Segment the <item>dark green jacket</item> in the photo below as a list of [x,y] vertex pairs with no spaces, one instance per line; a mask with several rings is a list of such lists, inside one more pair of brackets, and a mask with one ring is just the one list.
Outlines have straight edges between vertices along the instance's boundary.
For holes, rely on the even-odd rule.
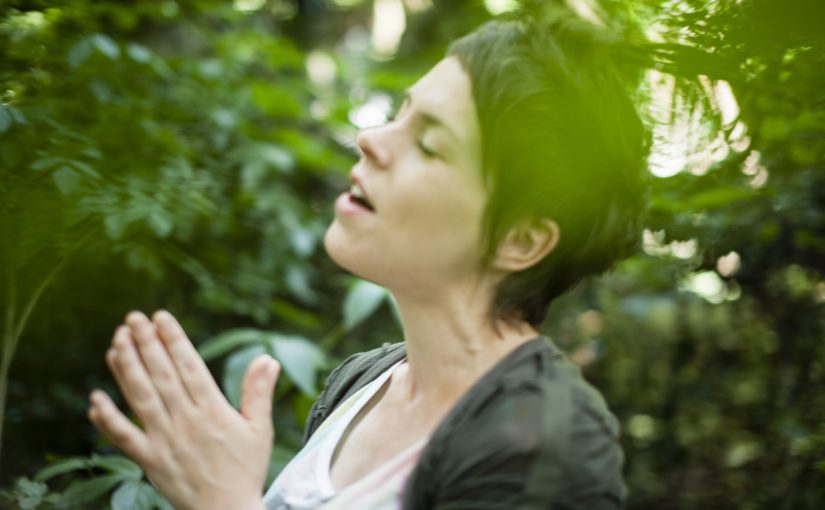
[[[623,453],[617,440],[618,426],[600,394],[583,380],[577,367],[568,362],[547,338],[539,338],[518,347],[485,375],[462,397],[434,432],[409,480],[404,497],[404,508],[408,510],[556,509],[597,510],[614,510],[622,507],[625,491],[621,473]],[[305,433],[305,441],[336,406],[406,355],[404,343],[399,343],[351,356],[329,376],[326,387],[311,410]]]

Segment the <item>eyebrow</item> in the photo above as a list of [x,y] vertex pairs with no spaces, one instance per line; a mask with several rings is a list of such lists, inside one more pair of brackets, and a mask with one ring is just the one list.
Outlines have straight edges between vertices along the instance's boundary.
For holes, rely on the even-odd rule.
[[[418,114],[427,125],[443,128],[446,131],[453,137],[455,141],[460,142],[461,138],[457,134],[446,122],[435,114],[431,112],[418,110]],[[406,89],[404,93],[405,101],[412,104],[412,96],[411,89]]]

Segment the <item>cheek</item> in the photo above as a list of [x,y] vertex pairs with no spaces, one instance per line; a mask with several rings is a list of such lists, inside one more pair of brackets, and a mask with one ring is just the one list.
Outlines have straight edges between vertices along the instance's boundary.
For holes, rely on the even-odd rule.
[[[431,250],[449,257],[468,257],[480,250],[480,239],[483,205],[477,196],[469,194],[464,190],[452,192],[439,192],[432,200],[423,200],[410,209],[411,211],[400,228],[401,232],[408,232],[427,245],[415,249]],[[455,187],[443,186],[443,190],[454,190]]]

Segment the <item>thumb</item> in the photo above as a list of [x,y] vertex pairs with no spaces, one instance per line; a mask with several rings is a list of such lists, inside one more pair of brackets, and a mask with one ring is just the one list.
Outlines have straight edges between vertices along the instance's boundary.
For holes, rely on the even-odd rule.
[[254,359],[247,369],[242,386],[241,405],[241,414],[258,430],[270,430],[272,426],[272,419],[271,415],[273,394],[275,385],[279,376],[281,367],[279,363],[268,355],[261,355]]

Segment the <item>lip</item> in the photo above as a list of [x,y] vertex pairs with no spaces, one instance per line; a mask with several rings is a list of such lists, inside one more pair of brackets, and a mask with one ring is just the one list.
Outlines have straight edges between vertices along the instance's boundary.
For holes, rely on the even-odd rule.
[[[357,202],[355,200],[352,193],[348,192],[341,193],[335,201],[335,211],[341,216],[359,216],[369,214],[375,214],[375,211],[368,209]],[[364,196],[365,199],[372,204],[366,191],[361,183],[361,179],[354,175],[351,178],[353,184],[355,184]]]
[[364,216],[374,214],[372,211],[360,205],[353,200],[352,194],[348,192],[341,193],[335,201],[335,208],[336,212],[339,216],[350,217]]

